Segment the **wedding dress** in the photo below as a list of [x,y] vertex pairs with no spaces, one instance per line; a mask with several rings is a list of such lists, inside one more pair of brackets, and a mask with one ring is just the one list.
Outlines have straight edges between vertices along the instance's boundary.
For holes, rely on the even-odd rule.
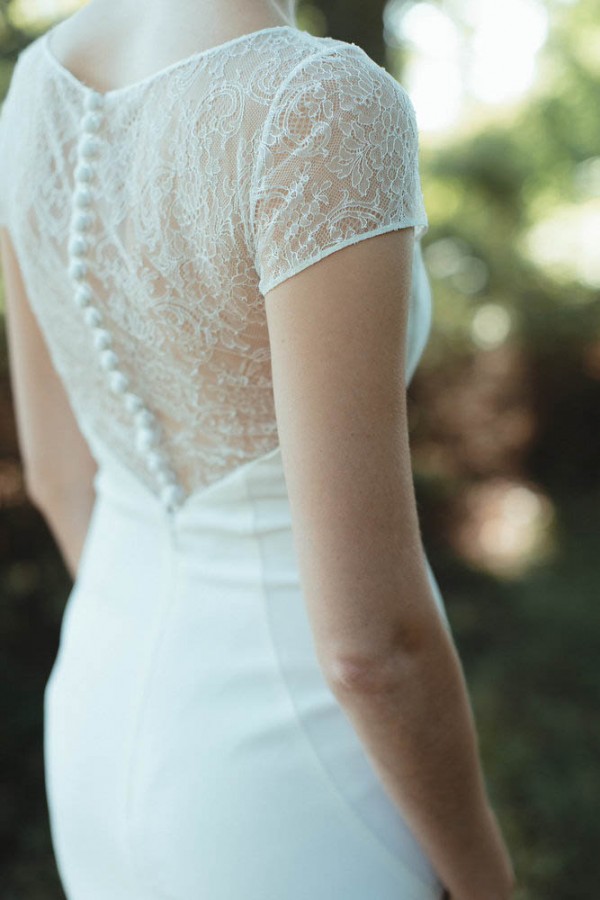
[[[407,382],[412,377],[429,337],[432,299],[419,241],[429,227],[420,186],[416,116],[406,90],[358,46],[282,25],[254,32],[192,55],[129,86],[101,92],[75,77],[52,52],[54,28],[25,48],[17,62],[0,118],[0,222],[9,229],[30,302],[81,429],[98,464],[96,498],[76,578],[62,618],[59,649],[46,687],[44,747],[50,826],[60,877],[71,900],[440,900],[442,883],[404,817],[385,791],[361,743],[319,668],[300,586],[274,408],[264,296],[271,288],[342,247],[394,229],[414,226],[416,239],[407,338]],[[430,564],[427,569],[440,615],[450,628]]]

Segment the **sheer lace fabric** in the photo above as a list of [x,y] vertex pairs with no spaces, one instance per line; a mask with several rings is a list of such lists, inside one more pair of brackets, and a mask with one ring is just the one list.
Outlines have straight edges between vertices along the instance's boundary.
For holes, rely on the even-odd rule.
[[[343,246],[390,229],[414,226],[418,241],[428,226],[419,177],[418,138],[414,109],[405,90],[357,46],[280,25],[193,56],[133,86],[104,93],[91,190],[89,284],[133,393],[142,398],[160,425],[162,448],[187,497],[238,467],[278,446],[264,295],[276,285]],[[110,390],[87,324],[73,297],[69,247],[79,143],[91,88],[76,79],[51,55],[50,31],[20,55],[0,118],[0,223],[9,227],[30,301],[81,428],[99,462],[109,450],[154,494],[160,493],[157,481],[136,441],[133,420],[120,397]]]

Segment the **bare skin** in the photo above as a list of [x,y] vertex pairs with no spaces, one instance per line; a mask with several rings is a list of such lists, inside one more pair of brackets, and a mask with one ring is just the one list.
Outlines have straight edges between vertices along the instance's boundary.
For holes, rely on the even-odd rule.
[[473,715],[457,651],[439,616],[426,570],[413,485],[404,380],[407,316],[413,248],[413,230],[406,228],[366,240],[337,251],[279,285],[266,295],[278,426],[303,590],[320,663],[340,704],[344,707],[391,797],[396,800],[454,900],[510,900],[514,877],[511,862],[486,794]]
[[52,52],[77,78],[100,91],[108,91],[134,83],[190,55],[215,46],[242,35],[273,26],[297,25],[293,3],[274,0],[172,0],[144,0],[144,17],[140,17],[138,0],[92,0],[58,27],[52,37]]

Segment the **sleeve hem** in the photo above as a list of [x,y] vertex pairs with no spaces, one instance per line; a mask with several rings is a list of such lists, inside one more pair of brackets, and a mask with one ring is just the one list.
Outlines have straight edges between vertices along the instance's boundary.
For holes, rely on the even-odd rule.
[[272,289],[311,265],[339,250],[368,238],[392,231],[416,226],[415,239],[419,241],[428,229],[428,222],[422,218],[416,218],[411,220],[398,220],[368,231],[354,235],[343,241],[330,246],[308,258],[303,260],[295,266],[286,270],[271,279],[261,280],[259,284],[259,289],[263,297]]

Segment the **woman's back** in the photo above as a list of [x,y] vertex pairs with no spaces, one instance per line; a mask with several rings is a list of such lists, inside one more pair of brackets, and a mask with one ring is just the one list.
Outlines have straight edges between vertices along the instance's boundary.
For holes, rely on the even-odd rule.
[[[442,598],[421,546],[410,467],[405,392],[429,337],[431,298],[419,240],[427,229],[418,165],[418,138],[414,109],[404,89],[355,45],[273,25],[201,50],[148,74],[103,91],[79,78],[54,53],[54,28],[20,55],[0,122],[0,224],[7,225],[27,292],[11,292],[11,327],[26,342],[35,320],[21,315],[29,300],[48,349],[98,467],[92,513],[61,628],[60,647],[45,692],[45,765],[53,843],[68,900],[139,900],[204,897],[214,900],[366,900],[439,900],[443,889],[436,867],[402,810],[407,807],[449,872],[455,857],[470,881],[469,862],[489,870],[490,855],[472,848],[482,820],[473,815],[451,854],[445,849],[461,816],[471,758],[453,740],[469,731],[463,707],[445,704],[459,681]],[[378,719],[367,735],[380,740],[371,757],[351,724],[357,708]],[[34,366],[19,359],[22,396],[36,401]],[[397,695],[377,677],[403,658]],[[450,716],[441,735],[428,719],[435,703]],[[426,650],[404,657],[406,634]],[[68,498],[81,490],[63,465]],[[386,232],[390,234],[335,255],[337,250]]]
[[[282,25],[262,29],[191,55],[129,85],[100,94],[74,76],[53,53],[54,28],[21,54],[2,113],[0,143],[3,162],[0,219],[9,227],[33,307],[86,438],[99,461],[114,455],[154,494],[175,505],[249,461],[273,450],[278,444],[264,296],[273,287],[329,253],[366,236],[413,224],[418,239],[427,228],[418,170],[418,140],[413,107],[404,89],[356,46]],[[430,296],[417,239],[407,345],[407,375],[409,381],[429,335]]]

